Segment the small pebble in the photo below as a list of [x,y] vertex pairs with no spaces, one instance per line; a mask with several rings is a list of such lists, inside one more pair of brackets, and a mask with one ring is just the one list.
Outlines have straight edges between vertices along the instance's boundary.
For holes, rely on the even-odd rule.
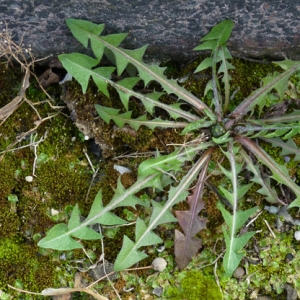
[[33,176],[26,176],[25,179],[27,182],[32,182],[33,180]]
[[294,238],[298,241],[300,241],[300,231],[295,231],[294,236]]
[[285,258],[286,262],[289,262],[293,260],[294,256],[290,253],[288,253],[288,255],[287,253]]
[[156,287],[153,291],[152,293],[158,297],[161,297],[163,293],[163,288],[161,287]]
[[154,270],[161,272],[166,268],[167,264],[167,261],[166,263],[165,259],[158,257],[159,258],[155,258],[152,263],[152,266]]
[[233,276],[237,279],[241,279],[245,274],[245,272],[244,268],[240,267],[238,267],[234,272]]
[[269,213],[273,214],[277,214],[279,210],[277,207],[273,206],[265,206],[264,209],[268,211],[269,211]]
[[50,209],[51,216],[55,216],[59,214],[59,211],[52,208],[51,207],[51,211]]

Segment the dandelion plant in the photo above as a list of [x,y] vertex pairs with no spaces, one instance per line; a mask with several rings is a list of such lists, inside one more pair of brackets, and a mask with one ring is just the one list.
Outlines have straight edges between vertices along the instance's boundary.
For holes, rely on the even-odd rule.
[[[223,268],[229,278],[244,256],[243,249],[254,234],[251,230],[242,234],[240,230],[257,209],[254,205],[246,210],[242,209],[240,205],[254,182],[262,187],[256,191],[264,196],[266,201],[290,207],[300,206],[300,188],[289,175],[287,167],[274,161],[261,146],[267,143],[274,147],[281,147],[283,155],[289,155],[291,159],[299,160],[300,151],[292,138],[300,132],[300,111],[293,110],[282,116],[263,117],[266,110],[266,97],[271,93],[278,94],[278,103],[284,102],[290,76],[300,68],[300,62],[288,60],[273,63],[283,71],[273,73],[263,78],[261,86],[235,107],[230,102],[236,103],[231,88],[231,71],[235,68],[231,63],[232,57],[226,44],[234,25],[232,21],[226,20],[217,25],[202,39],[200,44],[195,50],[210,50],[212,55],[200,63],[194,72],[201,72],[209,67],[212,71],[212,78],[207,84],[204,94],[212,93],[212,102],[200,99],[179,85],[177,81],[164,75],[165,69],[156,64],[148,64],[143,61],[146,46],[133,50],[123,49],[120,45],[127,34],[102,35],[104,24],[98,25],[88,21],[69,19],[66,22],[74,36],[85,47],[91,47],[94,57],[79,53],[63,54],[59,56],[62,66],[81,84],[83,93],[87,90],[89,80],[92,79],[103,94],[109,97],[109,86],[117,91],[124,108],[120,109],[96,105],[96,109],[100,117],[107,123],[113,122],[121,128],[126,124],[137,130],[144,125],[152,130],[156,128],[178,128],[183,136],[192,137],[184,146],[177,145],[171,154],[158,154],[154,157],[146,160],[139,165],[136,183],[126,190],[119,181],[115,194],[110,203],[103,205],[101,191],[97,195],[89,214],[83,222],[80,218],[78,206],[74,208],[68,223],[55,225],[39,243],[39,247],[66,250],[82,247],[77,239],[102,239],[101,235],[92,229],[92,224],[115,225],[127,223],[113,213],[113,209],[122,206],[146,205],[135,195],[147,186],[168,192],[167,201],[162,204],[151,199],[152,212],[149,221],[138,218],[135,225],[135,239],[123,236],[123,244],[114,264],[115,271],[122,270],[133,265],[148,256],[143,247],[161,243],[162,239],[156,231],[157,226],[170,222],[179,222],[183,232],[177,231],[175,235],[175,257],[180,269],[184,269],[202,246],[201,241],[197,235],[199,231],[205,230],[206,220],[199,217],[199,212],[206,210],[202,200],[209,185],[208,178],[215,171],[212,165],[224,175],[224,184],[214,188],[222,202],[218,202],[217,206],[220,210],[224,219],[223,231],[226,250],[223,259]],[[144,108],[144,114],[133,119],[128,105],[133,97],[139,99]],[[292,191],[295,196],[292,200],[283,199],[275,184],[284,185]],[[149,93],[140,93],[134,86],[141,84],[146,87],[153,82],[161,87]],[[165,104],[160,98],[167,93],[177,97],[176,104]],[[189,211],[173,211],[174,205],[187,200]],[[104,56],[115,63],[115,67],[100,66]],[[222,153],[223,161],[213,161],[214,152]],[[157,108],[164,110],[169,117],[157,115]],[[129,77],[132,72],[126,71],[135,67],[137,76]],[[247,181],[242,174],[246,171],[252,175]],[[176,177],[180,178],[179,182],[174,181]]]

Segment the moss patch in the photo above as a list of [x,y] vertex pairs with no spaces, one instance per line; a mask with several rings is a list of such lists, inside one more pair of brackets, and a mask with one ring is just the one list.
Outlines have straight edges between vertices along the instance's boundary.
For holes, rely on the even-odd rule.
[[218,287],[213,279],[207,276],[205,276],[199,271],[188,271],[181,281],[180,286],[174,287],[169,287],[167,290],[165,295],[166,299],[183,300],[183,299],[192,300],[206,299],[209,300],[211,299],[220,300],[222,299],[222,295]]

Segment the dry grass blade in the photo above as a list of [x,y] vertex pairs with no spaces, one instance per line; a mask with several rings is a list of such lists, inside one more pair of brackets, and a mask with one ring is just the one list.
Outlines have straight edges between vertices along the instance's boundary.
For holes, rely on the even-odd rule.
[[[0,109],[0,119],[1,121],[5,121],[20,105],[23,99],[24,98],[20,96],[16,96],[13,100],[6,105]],[[0,124],[1,125],[3,122]]]
[[29,82],[30,72],[29,68],[26,68],[25,75],[24,75],[20,89],[19,95],[17,96],[10,102],[0,109],[0,120],[4,121],[0,124],[0,125],[19,107],[26,96],[25,95],[26,90],[29,86]]
[[30,74],[33,74],[35,77],[35,74],[31,72],[31,69],[37,61],[43,60],[44,59],[36,60],[31,53],[30,49],[24,48],[22,42],[23,42],[22,38],[19,44],[18,44],[13,41],[13,37],[11,33],[8,29],[8,24],[6,24],[6,28],[0,35],[0,58],[4,58],[7,65],[10,64],[13,66],[13,63],[18,63],[21,67],[21,69],[25,74],[22,80],[19,95],[17,96],[10,102],[0,109],[0,125],[22,104],[22,100],[26,100],[26,89],[30,86],[29,82]]
[[44,290],[40,293],[37,293],[28,291],[21,289],[19,289],[8,284],[8,287],[22,293],[37,295],[46,296],[57,296],[69,294],[75,292],[84,292],[89,294],[93,296],[95,298],[93,299],[103,300],[107,300],[109,299],[105,297],[100,295],[97,293],[89,289],[85,288],[60,288],[56,289],[50,288]]
[[10,65],[14,68],[16,64],[19,64],[24,75],[23,77],[18,95],[11,101],[0,109],[0,127],[25,101],[34,110],[38,118],[38,120],[34,122],[35,127],[24,133],[23,133],[16,137],[16,140],[11,145],[7,147],[5,151],[1,153],[0,162],[3,158],[6,152],[11,150],[12,147],[21,140],[27,135],[35,131],[39,126],[43,122],[48,119],[55,117],[57,113],[54,114],[45,118],[42,118],[39,113],[35,106],[36,105],[46,102],[55,110],[63,108],[62,107],[54,106],[49,102],[53,100],[44,89],[41,85],[41,88],[50,100],[50,101],[47,100],[36,103],[31,102],[30,100],[26,98],[26,91],[30,85],[29,79],[32,74],[37,80],[37,77],[32,70],[36,62],[43,60],[47,58],[35,59],[31,53],[30,49],[24,48],[22,39],[18,44],[13,41],[13,37],[10,30],[8,28],[8,24],[6,24],[6,29],[0,32],[0,59],[3,59],[7,66]]
[[[20,44],[18,44],[13,41],[13,37],[11,32],[8,28],[8,23],[6,23],[6,28],[0,34],[0,58],[3,57],[7,63],[8,64],[12,64],[13,62],[17,62],[22,66],[30,66],[35,61],[30,51],[30,47],[29,49],[24,48],[23,44],[23,40],[22,37],[19,43]],[[30,62],[29,64],[28,60],[29,58]]]

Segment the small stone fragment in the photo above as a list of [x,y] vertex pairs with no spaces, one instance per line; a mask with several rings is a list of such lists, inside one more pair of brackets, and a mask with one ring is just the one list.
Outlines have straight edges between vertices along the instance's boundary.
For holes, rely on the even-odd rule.
[[113,167],[114,169],[122,175],[126,173],[131,173],[131,170],[125,167],[118,165],[115,164]]
[[288,300],[297,300],[298,298],[297,294],[297,290],[291,286],[292,285],[286,283],[284,286],[284,290],[285,289],[287,293],[286,298]]
[[[96,267],[89,270],[88,272],[91,277],[95,280],[97,280],[103,277],[107,274],[111,273],[114,269],[113,270],[114,265],[106,260],[105,261],[105,265],[104,267],[103,263],[98,263]],[[110,281],[111,280],[116,280],[117,278],[117,273],[114,273],[109,276]],[[104,272],[104,268],[105,266],[105,270]]]
[[234,272],[233,276],[237,279],[241,279],[245,274],[245,272],[244,268],[240,267],[238,267]]
[[161,272],[166,268],[167,264],[167,261],[166,263],[165,259],[158,257],[159,258],[155,258],[152,263],[152,266],[154,270]]
[[290,253],[289,253],[287,254],[286,255],[285,260],[287,263],[293,260],[294,256]]
[[269,213],[273,214],[277,214],[279,210],[277,207],[273,206],[265,206],[264,209],[268,211],[269,211]]
[[161,297],[163,293],[163,288],[161,287],[157,287],[153,290],[153,294],[157,296],[157,297]]

